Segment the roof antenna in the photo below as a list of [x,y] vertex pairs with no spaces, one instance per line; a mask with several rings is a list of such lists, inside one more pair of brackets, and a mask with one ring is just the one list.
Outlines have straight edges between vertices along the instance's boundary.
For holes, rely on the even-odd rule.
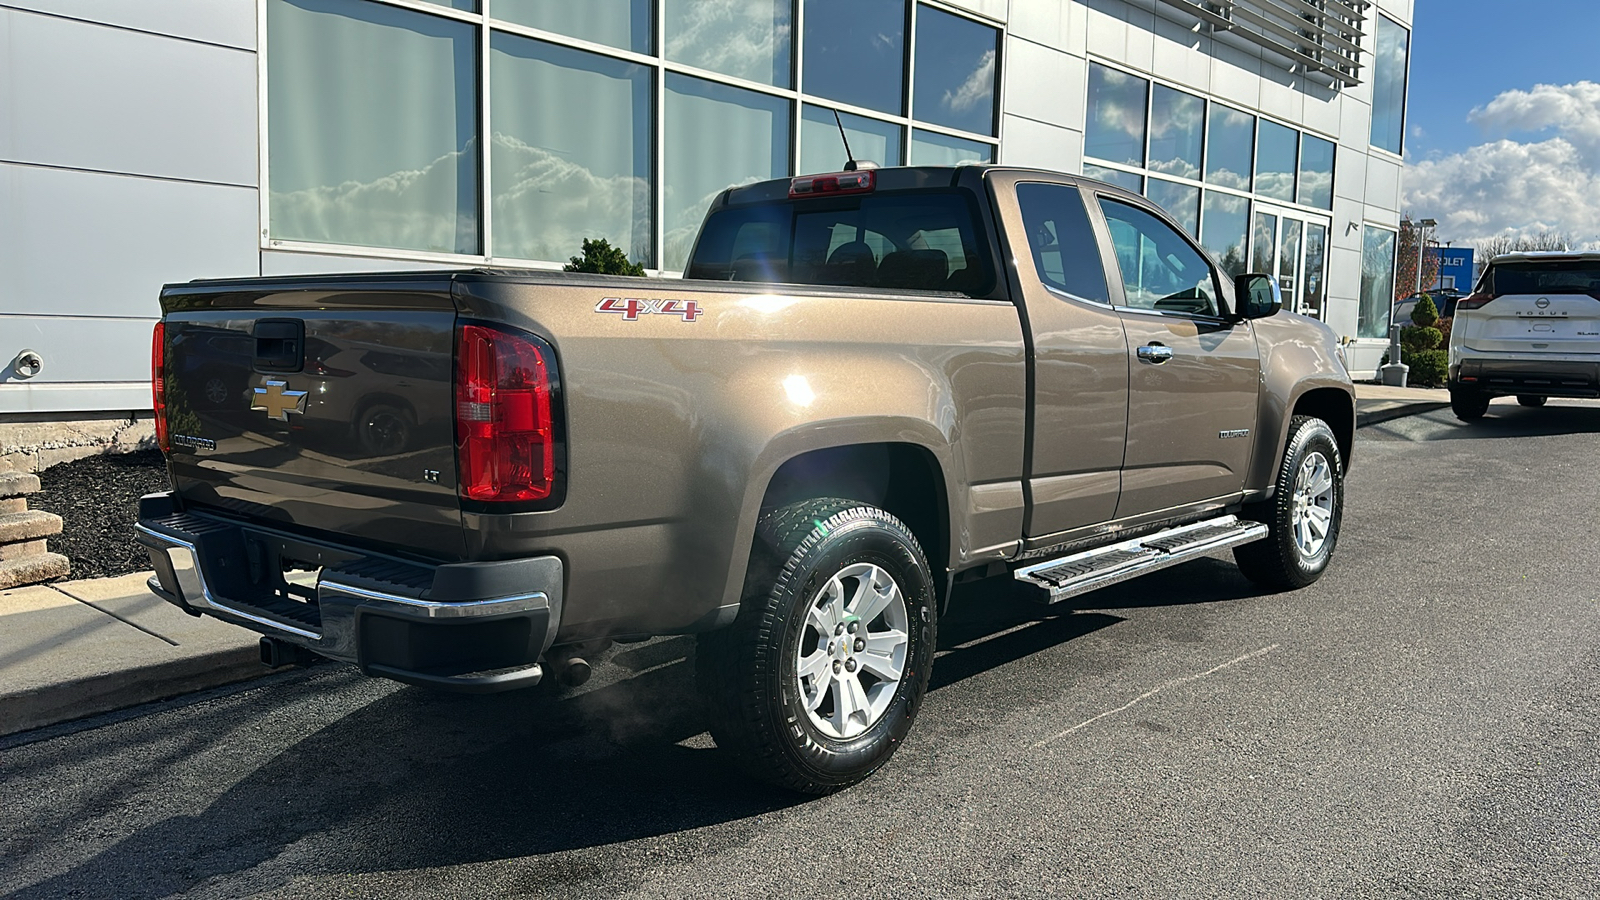
[[877,168],[876,164],[866,160],[856,161],[849,146],[847,135],[841,120],[839,112],[836,108],[833,112],[847,155],[847,162],[843,171],[855,171],[865,169],[873,169]]

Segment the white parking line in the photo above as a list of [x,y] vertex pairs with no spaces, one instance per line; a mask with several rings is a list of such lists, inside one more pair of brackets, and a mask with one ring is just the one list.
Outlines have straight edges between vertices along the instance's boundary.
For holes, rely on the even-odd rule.
[[1201,679],[1242,662],[1276,651],[1281,645],[1273,644],[1245,654],[1200,673],[1173,680],[1160,685],[1117,708],[1103,712],[1059,733],[1039,741],[1033,745],[1035,750],[1076,732],[1101,719],[1124,711],[1164,690]]

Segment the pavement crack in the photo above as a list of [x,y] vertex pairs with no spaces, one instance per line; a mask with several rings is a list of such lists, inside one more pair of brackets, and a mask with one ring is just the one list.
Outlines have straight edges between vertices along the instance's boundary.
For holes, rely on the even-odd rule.
[[54,584],[47,584],[46,586],[76,601],[89,606],[138,630],[175,647],[179,646],[179,642],[143,626],[113,611],[72,593]]

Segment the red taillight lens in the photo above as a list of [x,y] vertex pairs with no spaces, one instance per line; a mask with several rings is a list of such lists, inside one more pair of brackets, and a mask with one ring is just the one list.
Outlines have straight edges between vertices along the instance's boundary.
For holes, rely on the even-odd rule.
[[165,395],[165,335],[164,322],[158,321],[154,327],[152,341],[151,362],[152,402],[156,439],[159,449],[164,453],[170,452],[170,442]]
[[874,190],[875,182],[874,171],[868,170],[831,174],[799,177],[792,179],[789,194],[790,198],[813,196],[823,194],[845,194],[866,193]]
[[1460,298],[1456,303],[1456,309],[1460,310],[1464,309],[1471,310],[1480,308],[1496,298],[1493,295],[1481,292],[1475,292]]
[[552,403],[553,362],[548,349],[532,338],[484,326],[467,324],[458,329],[456,368],[456,420],[459,493],[465,499],[493,502],[537,501],[550,498],[555,486],[555,442]]

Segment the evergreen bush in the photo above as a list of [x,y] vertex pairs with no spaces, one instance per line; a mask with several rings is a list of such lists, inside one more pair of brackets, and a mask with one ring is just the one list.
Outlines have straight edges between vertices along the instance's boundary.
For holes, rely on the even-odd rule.
[[630,276],[645,276],[644,266],[629,261],[625,253],[619,248],[612,247],[606,238],[593,239],[584,239],[582,243],[582,257],[571,257],[569,264],[563,266],[563,271]]

